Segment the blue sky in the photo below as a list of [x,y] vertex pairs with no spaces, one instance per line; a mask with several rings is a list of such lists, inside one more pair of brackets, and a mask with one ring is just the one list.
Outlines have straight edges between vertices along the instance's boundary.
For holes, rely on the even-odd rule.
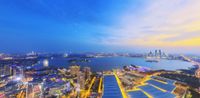
[[199,15],[200,7],[200,2],[197,0],[192,1],[188,0],[175,0],[177,1],[159,0],[152,1],[146,0],[0,0],[0,36],[0,52],[27,52],[32,50],[35,51],[46,51],[50,52],[63,51],[84,52],[89,51],[105,52],[120,51],[126,52],[127,51],[144,51],[158,48],[170,51],[174,51],[181,50],[181,52],[186,52],[190,51],[199,52],[196,48],[199,48],[200,44],[200,32],[199,26],[200,20]]

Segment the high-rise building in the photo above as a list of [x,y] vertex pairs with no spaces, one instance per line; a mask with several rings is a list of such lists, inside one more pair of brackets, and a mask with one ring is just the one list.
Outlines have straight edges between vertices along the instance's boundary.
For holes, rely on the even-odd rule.
[[26,98],[43,98],[42,95],[43,97],[42,90],[43,89],[42,86],[44,84],[39,83],[35,84],[29,83],[31,84],[27,84],[31,86],[27,86],[26,92],[27,90],[26,95],[27,95]]
[[152,57],[154,55],[151,50],[148,54],[148,57]]
[[34,98],[34,94],[33,87],[34,87],[32,83],[28,83],[26,89],[26,98]]
[[76,75],[77,76],[79,74],[80,70],[80,66],[76,65],[72,66],[70,66],[69,70],[70,68],[70,72],[72,75]]
[[159,57],[162,57],[162,52],[163,51],[159,50]]
[[17,74],[17,69],[15,68],[13,68],[12,72],[12,76],[16,76]]
[[12,75],[12,70],[14,69],[10,66],[6,65],[2,66],[0,66],[0,76],[5,76]]
[[77,81],[80,86],[80,89],[85,89],[85,81],[86,81],[84,76],[86,76],[80,72],[79,73],[77,77]]
[[159,51],[155,50],[155,56],[158,56],[158,52]]
[[91,74],[91,70],[90,67],[84,67],[83,71],[85,79],[85,80],[90,79]]

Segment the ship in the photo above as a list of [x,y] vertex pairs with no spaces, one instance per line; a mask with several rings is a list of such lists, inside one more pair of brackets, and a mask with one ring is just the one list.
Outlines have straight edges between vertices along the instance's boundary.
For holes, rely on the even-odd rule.
[[149,62],[159,62],[160,61],[159,58],[153,57],[146,57],[146,60],[144,61]]

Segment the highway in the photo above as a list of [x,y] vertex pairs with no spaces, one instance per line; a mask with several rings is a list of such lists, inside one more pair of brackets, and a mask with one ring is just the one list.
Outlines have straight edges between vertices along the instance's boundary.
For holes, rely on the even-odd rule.
[[186,60],[194,64],[194,65],[198,65],[199,69],[200,67],[200,63],[195,61],[188,57],[183,55],[180,56],[182,57]]

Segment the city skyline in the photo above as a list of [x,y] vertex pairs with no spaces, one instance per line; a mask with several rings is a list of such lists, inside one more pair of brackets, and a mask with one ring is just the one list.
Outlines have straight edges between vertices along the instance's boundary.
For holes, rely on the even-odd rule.
[[93,51],[102,52],[147,52],[150,50],[160,49],[175,53],[188,53],[199,54],[200,42],[200,30],[199,26],[200,20],[200,1],[196,0],[178,0],[174,1],[162,0],[157,1],[139,0],[89,0],[85,1],[79,0],[61,0],[57,1],[51,0],[31,0],[27,1],[23,0],[15,0],[11,1],[3,0],[0,3],[0,44],[2,45],[0,48],[0,52],[20,52],[41,51],[53,52],[58,51],[87,52]]

